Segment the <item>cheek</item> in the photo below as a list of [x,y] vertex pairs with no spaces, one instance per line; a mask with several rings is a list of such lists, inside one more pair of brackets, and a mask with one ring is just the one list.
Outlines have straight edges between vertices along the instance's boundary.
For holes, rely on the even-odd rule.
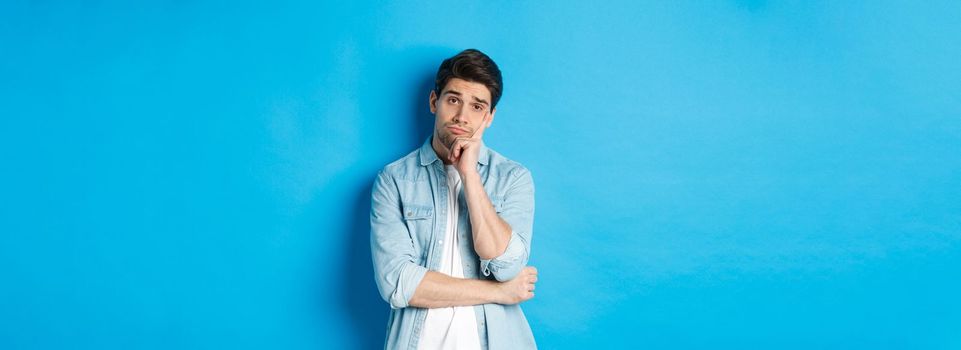
[[453,113],[448,109],[438,109],[435,115],[437,119],[437,124],[439,125],[443,125],[450,122],[453,118],[454,113]]

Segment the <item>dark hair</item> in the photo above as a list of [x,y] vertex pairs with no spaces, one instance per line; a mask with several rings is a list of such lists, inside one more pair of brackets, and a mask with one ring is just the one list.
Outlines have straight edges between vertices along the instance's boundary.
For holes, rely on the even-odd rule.
[[452,78],[457,78],[485,85],[491,93],[491,108],[495,108],[502,94],[502,78],[500,70],[494,61],[485,54],[478,50],[474,49],[467,49],[443,61],[438,69],[436,77],[434,90],[436,94],[440,94],[442,90]]

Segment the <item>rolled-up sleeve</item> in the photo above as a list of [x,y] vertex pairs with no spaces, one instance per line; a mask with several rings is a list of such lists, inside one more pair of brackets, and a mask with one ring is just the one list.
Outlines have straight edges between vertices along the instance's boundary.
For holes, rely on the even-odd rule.
[[521,168],[518,175],[501,201],[495,207],[499,216],[511,226],[512,230],[511,237],[505,250],[501,255],[491,259],[480,259],[481,272],[486,276],[493,275],[497,281],[507,281],[513,279],[527,263],[530,255],[530,244],[532,236],[534,208],[534,187],[532,178],[528,170]]
[[373,184],[370,221],[371,227],[370,243],[376,284],[383,299],[390,304],[391,308],[398,309],[407,307],[415,291],[427,272],[426,268],[416,263],[416,257],[412,239],[403,220],[401,208],[397,193],[397,188],[392,178],[382,170]]

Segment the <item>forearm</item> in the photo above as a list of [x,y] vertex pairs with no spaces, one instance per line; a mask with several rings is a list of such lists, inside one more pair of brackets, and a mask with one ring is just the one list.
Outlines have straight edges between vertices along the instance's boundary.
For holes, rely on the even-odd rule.
[[506,250],[511,234],[511,228],[509,224],[498,216],[484,188],[479,174],[474,173],[463,177],[465,195],[469,213],[475,250],[481,259],[492,259],[500,255]]
[[457,306],[466,306],[493,303],[503,303],[505,298],[504,293],[497,282],[485,280],[455,278],[435,271],[428,271],[416,289],[414,294],[409,303],[410,306],[425,308],[439,308]]

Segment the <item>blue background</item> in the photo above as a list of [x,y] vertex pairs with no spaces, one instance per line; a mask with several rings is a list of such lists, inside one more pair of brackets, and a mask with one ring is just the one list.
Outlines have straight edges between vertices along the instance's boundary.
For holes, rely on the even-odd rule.
[[495,58],[505,74],[505,92],[486,144],[532,169],[538,191],[532,262],[541,271],[537,297],[523,305],[542,349],[637,347],[652,349],[833,348],[960,349],[961,343],[961,96],[961,3],[954,1],[907,2],[865,1],[720,1],[587,4],[578,2],[354,2],[347,4],[172,1],[132,4],[91,1],[71,3],[4,1],[0,12],[0,349],[255,349],[374,348],[382,346],[388,310],[373,284],[368,241],[369,189],[377,169],[420,145],[432,127],[426,101],[438,62],[464,48],[477,47]]

